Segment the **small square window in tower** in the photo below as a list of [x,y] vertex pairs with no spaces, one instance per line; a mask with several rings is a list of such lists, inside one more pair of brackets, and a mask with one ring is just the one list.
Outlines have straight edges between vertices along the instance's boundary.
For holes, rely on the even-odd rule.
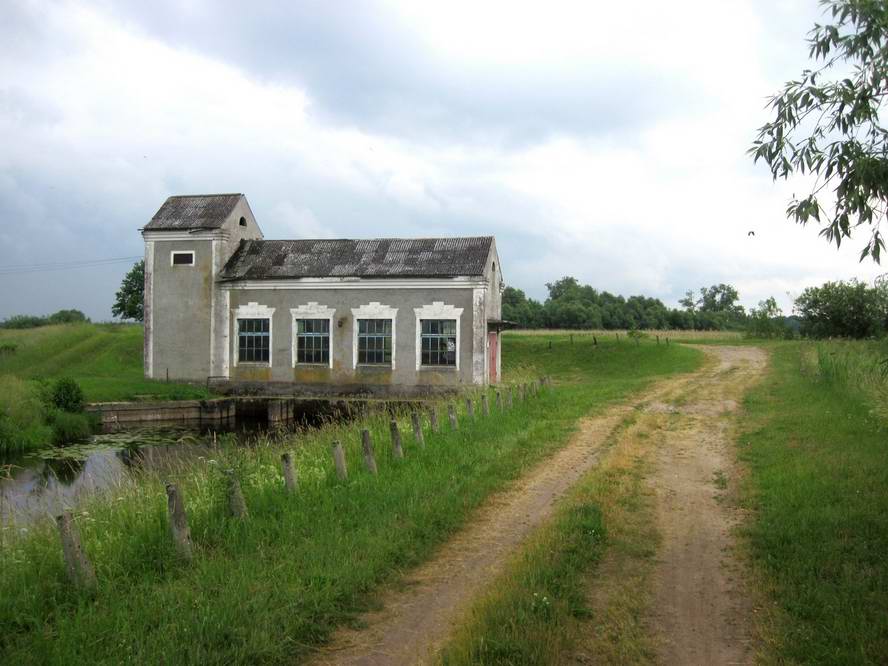
[[191,251],[184,252],[171,252],[171,265],[176,266],[180,266],[193,265],[195,260],[195,254]]

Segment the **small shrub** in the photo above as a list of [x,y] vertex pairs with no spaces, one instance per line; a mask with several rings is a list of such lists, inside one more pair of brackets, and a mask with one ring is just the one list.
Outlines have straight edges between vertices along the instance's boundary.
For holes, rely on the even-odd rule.
[[82,389],[76,381],[70,378],[60,378],[53,383],[51,395],[51,404],[56,408],[65,412],[74,413],[79,413],[83,411],[84,405],[84,394]]
[[13,342],[4,342],[0,344],[0,356],[7,355],[12,355],[17,351],[18,347],[17,343]]
[[53,445],[60,445],[87,440],[93,433],[95,424],[93,415],[82,413],[74,413],[63,411],[55,411],[51,417],[52,441]]
[[68,309],[66,310],[60,310],[48,316],[46,321],[50,324],[85,323],[91,321],[82,311],[75,309]]

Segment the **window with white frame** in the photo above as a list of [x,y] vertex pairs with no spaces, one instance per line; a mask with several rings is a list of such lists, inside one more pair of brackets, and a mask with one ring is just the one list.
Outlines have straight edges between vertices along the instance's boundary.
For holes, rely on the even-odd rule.
[[391,365],[392,359],[392,329],[393,319],[358,319],[357,361],[358,365]]
[[416,371],[425,368],[450,368],[459,369],[460,361],[460,323],[463,309],[439,301],[414,309],[416,320]]
[[171,266],[192,266],[195,262],[195,255],[194,251],[173,251],[171,254]]
[[312,301],[294,308],[290,309],[292,320],[292,364],[294,368],[299,364],[313,365],[325,364],[332,369],[332,347],[333,321],[336,310]]
[[421,319],[420,350],[422,366],[456,366],[456,349],[457,323],[455,319]]
[[271,335],[269,318],[238,318],[237,322],[238,330],[238,363],[261,363],[268,364],[270,360],[270,345]]
[[328,365],[330,361],[330,319],[295,319],[296,353],[295,364],[323,364]]
[[371,302],[351,310],[353,321],[353,367],[364,366],[379,366],[388,367],[394,370],[396,366],[396,321],[398,309],[376,302]]

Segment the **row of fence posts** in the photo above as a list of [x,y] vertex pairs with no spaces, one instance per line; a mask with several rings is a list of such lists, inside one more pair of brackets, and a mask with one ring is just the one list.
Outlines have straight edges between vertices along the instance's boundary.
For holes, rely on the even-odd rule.
[[[56,518],[67,575],[70,582],[81,589],[95,589],[97,582],[95,571],[84,550],[70,511],[65,511]],[[166,489],[170,534],[178,557],[185,561],[191,561],[193,556],[192,540],[182,493],[174,483],[166,483]],[[550,378],[544,377],[539,380],[508,387],[507,391],[495,391],[495,410],[501,412],[513,408],[516,390],[518,400],[523,401],[539,393],[543,387],[550,385]],[[225,471],[228,516],[244,521],[250,516],[238,477],[232,469]],[[288,451],[281,455],[281,464],[285,493],[296,494],[298,490],[298,479],[293,453]],[[364,428],[361,432],[362,455],[368,472],[374,475],[378,474],[371,433]],[[339,480],[347,480],[348,472],[345,451],[340,440],[332,442],[332,455],[335,471]],[[390,432],[393,455],[402,460],[405,454],[397,420],[391,419]],[[426,447],[420,412],[414,409],[410,414],[414,440],[420,448]],[[451,431],[457,431],[459,426],[454,403],[448,402],[447,411]],[[428,412],[430,428],[433,433],[440,433],[437,407],[433,406]],[[488,393],[484,392],[480,397],[481,413],[485,418],[491,414]],[[475,405],[472,397],[466,397],[466,419],[475,420]]]
[[[592,336],[593,346],[598,347],[598,341],[597,337],[594,333]],[[656,344],[660,346],[661,340],[660,335],[656,335]],[[548,349],[551,350],[553,349],[553,344],[552,340],[548,340]],[[574,343],[574,335],[570,333],[570,344],[573,345]],[[615,333],[616,342],[620,341],[620,333]],[[671,340],[667,337],[665,337],[665,343],[668,347]],[[638,339],[636,339],[636,344],[640,344]]]

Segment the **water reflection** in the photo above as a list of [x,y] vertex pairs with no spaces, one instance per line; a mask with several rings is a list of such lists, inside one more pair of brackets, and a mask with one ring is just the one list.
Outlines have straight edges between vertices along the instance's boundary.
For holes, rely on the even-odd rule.
[[99,435],[89,444],[50,450],[42,454],[11,461],[0,470],[0,518],[0,524],[13,520],[18,524],[27,524],[43,516],[53,517],[65,509],[75,507],[86,495],[108,490],[129,482],[132,477],[143,471],[147,471],[163,474],[195,463],[199,457],[206,457],[212,449],[212,435],[196,435],[193,431],[151,430],[143,433],[129,432],[123,437]]
[[[0,460],[0,524],[14,521],[21,526],[44,516],[54,517],[66,508],[74,508],[86,495],[109,490],[128,482],[142,471],[149,471],[163,475],[175,469],[182,469],[197,462],[198,458],[205,457],[213,450],[214,431],[179,426],[132,429],[95,436],[89,444],[48,449],[33,455],[12,460]],[[296,401],[289,425],[278,424],[270,428],[266,419],[267,405],[258,399],[254,404],[247,399],[238,403],[236,429],[223,435],[243,445],[253,441],[257,431],[284,433],[291,427],[319,427],[329,422],[350,420],[370,409],[369,403],[321,400]],[[390,410],[402,409],[411,403],[380,403],[372,407]],[[252,406],[257,408],[255,415],[250,411]]]

